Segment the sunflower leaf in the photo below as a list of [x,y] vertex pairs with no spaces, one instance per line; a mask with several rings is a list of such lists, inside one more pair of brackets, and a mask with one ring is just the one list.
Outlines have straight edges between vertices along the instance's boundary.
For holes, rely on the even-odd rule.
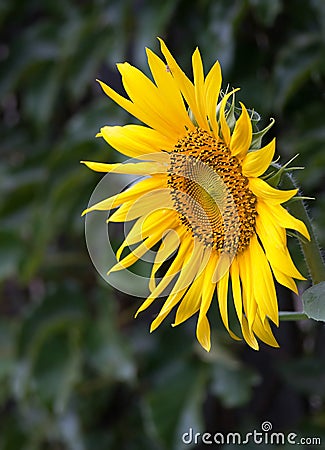
[[306,290],[303,294],[302,297],[304,307],[304,311],[309,318],[319,321],[325,321],[325,281],[322,281]]

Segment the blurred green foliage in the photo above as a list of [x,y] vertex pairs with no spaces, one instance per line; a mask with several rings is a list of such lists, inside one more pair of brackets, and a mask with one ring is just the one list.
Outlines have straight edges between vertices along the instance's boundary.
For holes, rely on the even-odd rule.
[[[201,432],[251,431],[268,419],[278,431],[293,431],[306,436],[321,436],[325,445],[324,379],[325,375],[324,327],[319,323],[283,323],[277,333],[281,348],[277,350],[264,347],[257,353],[229,339],[223,330],[215,306],[210,313],[215,331],[212,353],[206,355],[195,343],[193,320],[174,330],[167,323],[151,336],[147,330],[155,307],[134,322],[133,316],[141,300],[127,297],[104,284],[96,273],[86,251],[80,214],[100,177],[79,165],[79,160],[115,161],[120,157],[94,136],[102,124],[125,124],[130,118],[102,94],[95,81],[98,77],[119,90],[121,86],[114,64],[127,59],[146,71],[144,46],[158,51],[157,35],[165,38],[171,50],[190,75],[190,54],[198,44],[207,68],[218,58],[222,63],[225,85],[241,86],[240,99],[260,113],[264,127],[272,115],[277,120],[269,135],[276,134],[282,163],[299,152],[298,164],[307,168],[295,175],[306,195],[317,197],[309,206],[321,244],[325,242],[324,148],[325,128],[325,2],[321,0],[248,0],[238,1],[146,0],[41,1],[3,0],[0,4],[0,62],[1,144],[0,188],[0,450],[110,450],[177,450],[191,447],[180,440],[189,427]],[[279,288],[280,309],[292,309],[298,302],[288,291]],[[292,248],[296,262],[306,274],[301,255],[293,241]]]

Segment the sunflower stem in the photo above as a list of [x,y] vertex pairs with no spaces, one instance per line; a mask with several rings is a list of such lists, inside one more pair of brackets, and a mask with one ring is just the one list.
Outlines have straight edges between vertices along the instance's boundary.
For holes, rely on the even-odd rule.
[[[325,267],[324,262],[314,230],[312,226],[311,220],[307,212],[307,211],[302,199],[300,201],[290,202],[288,206],[292,214],[304,222],[310,234],[310,241],[299,239],[299,240],[305,259],[313,285],[325,280]],[[285,171],[282,175],[282,186],[289,189],[298,188],[298,187],[292,176]]]
[[279,317],[280,321],[291,321],[304,320],[308,319],[308,317],[305,313],[301,312],[284,311],[280,311],[279,313]]

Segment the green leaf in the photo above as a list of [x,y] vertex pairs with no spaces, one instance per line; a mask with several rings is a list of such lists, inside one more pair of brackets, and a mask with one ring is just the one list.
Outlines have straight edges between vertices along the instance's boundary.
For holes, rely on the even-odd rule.
[[13,275],[17,273],[18,269],[19,262],[22,254],[22,248],[21,241],[15,233],[9,230],[1,230],[0,233],[0,280],[2,280]]
[[280,12],[282,8],[282,4],[281,0],[275,0],[271,1],[265,0],[250,0],[250,4],[257,18],[263,25],[267,26],[271,26]]
[[64,410],[72,390],[74,384],[77,382],[80,375],[80,353],[78,347],[78,333],[73,330],[57,330],[49,335],[44,339],[37,355],[33,363],[32,374],[29,385],[30,392],[36,393],[44,403],[48,405],[58,412]]
[[189,365],[184,359],[177,362],[176,361],[160,370],[159,378],[154,387],[148,394],[147,399],[149,408],[150,420],[153,426],[157,441],[162,443],[166,449],[181,449],[181,438],[182,434],[188,431],[190,427],[197,429],[202,429],[202,404],[206,382],[206,374],[201,365]]
[[11,323],[10,323],[2,319],[0,321],[0,352],[1,356],[0,361],[0,403],[6,401],[10,395],[10,391],[9,387],[12,380],[13,373],[15,364],[15,351],[14,346],[15,332],[14,328]]
[[116,306],[110,299],[106,297],[107,291],[103,290],[97,300],[98,315],[95,326],[91,326],[94,321],[93,317],[87,328],[88,331],[86,335],[85,350],[87,360],[89,365],[103,378],[111,381],[117,380],[129,383],[133,382],[136,376],[136,371],[133,359],[130,350],[121,333],[118,327],[118,320]]
[[249,368],[236,364],[225,362],[227,363],[222,362],[215,365],[214,367],[213,380],[211,388],[213,393],[217,396],[226,407],[238,407],[247,403],[251,397],[251,389],[258,381],[257,375]]
[[324,398],[325,394],[325,364],[323,360],[319,359],[319,357],[304,357],[299,359],[285,362],[279,365],[278,370],[283,378],[287,381],[290,387],[302,393],[312,396],[318,395]]
[[33,309],[23,323],[20,332],[17,345],[19,356],[26,356],[31,360],[36,357],[45,340],[55,333],[61,330],[78,330],[82,326],[85,315],[85,304],[82,295],[65,286],[65,289],[61,288],[51,295],[45,297],[43,301]]
[[312,33],[300,34],[287,44],[278,55],[278,59],[275,65],[275,71],[274,75],[275,87],[274,96],[275,106],[279,109],[283,108],[290,98],[299,92],[302,87],[309,79],[312,73],[316,73],[322,69],[323,59],[322,48],[319,33]]
[[317,284],[308,289],[303,293],[302,298],[304,307],[304,311],[309,318],[319,321],[325,321],[325,281]]

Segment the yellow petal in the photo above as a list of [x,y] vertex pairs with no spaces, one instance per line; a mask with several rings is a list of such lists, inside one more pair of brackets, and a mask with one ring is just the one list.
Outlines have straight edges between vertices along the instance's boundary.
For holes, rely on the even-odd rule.
[[157,234],[153,235],[149,237],[135,249],[124,258],[116,264],[108,271],[108,275],[113,272],[117,271],[122,270],[132,265],[146,253],[161,239],[161,235]]
[[200,112],[198,106],[196,102],[195,89],[193,84],[181,69],[169,51],[163,40],[159,39],[161,46],[161,50],[165,58],[168,65],[168,68],[172,74],[188,105],[199,125],[205,125],[201,123],[201,117]]
[[112,215],[108,220],[108,222],[129,221],[133,220],[141,216],[146,216],[151,213],[158,210],[163,210],[167,213],[174,209],[169,189],[156,189],[151,191],[144,194],[138,198],[132,201],[125,204],[127,208],[124,208],[124,204],[115,212]]
[[242,284],[242,294],[244,311],[248,321],[249,328],[251,329],[254,322],[257,308],[257,306],[254,295],[254,269],[251,265],[251,260],[250,256],[249,249],[247,249],[242,252],[236,256],[237,259],[240,277]]
[[111,164],[103,163],[88,161],[80,161],[92,170],[99,172],[111,172],[123,174],[148,175],[157,173],[166,172],[166,165],[156,162],[149,162],[131,163],[121,164],[123,163]]
[[152,118],[151,123],[153,128],[164,132],[164,134],[177,141],[182,134],[186,131],[185,126],[180,120],[181,118],[167,104],[164,98],[164,92],[158,89],[156,85],[138,69],[128,63],[116,64],[120,73],[121,73],[123,85],[128,95],[137,108],[145,118],[149,114]]
[[205,83],[205,87],[206,109],[207,113],[210,124],[216,138],[218,137],[219,129],[218,123],[216,119],[216,109],[220,91],[222,80],[221,70],[219,62],[217,61],[210,70],[206,78]]
[[117,194],[93,205],[83,211],[82,216],[91,211],[98,210],[107,211],[112,209],[127,201],[134,200],[148,192],[158,188],[163,188],[166,180],[166,176],[158,174],[151,177],[138,182],[129,189],[119,194]]
[[285,208],[280,205],[276,205],[270,204],[269,209],[272,213],[276,220],[279,225],[285,228],[295,230],[299,232],[303,236],[310,241],[310,236],[307,228],[305,224],[300,220],[291,215]]
[[158,327],[162,321],[170,312],[173,308],[181,299],[190,285],[196,277],[200,267],[204,251],[204,247],[199,243],[198,245],[194,245],[193,249],[191,253],[187,253],[186,258],[183,265],[178,278],[172,290],[164,304],[155,320],[152,322],[150,330],[152,331]]
[[[203,245],[194,241],[192,251],[187,253],[181,270],[178,278],[173,288],[172,293],[175,293],[186,288],[186,290],[195,279],[200,269],[204,251],[205,250]],[[168,299],[161,311],[164,311],[167,306],[168,308]]]
[[192,62],[194,79],[194,83],[195,99],[199,116],[196,119],[200,127],[207,130],[210,130],[207,119],[207,113],[205,99],[204,75],[202,59],[198,48],[197,47],[193,54],[192,58]]
[[238,317],[239,322],[241,326],[242,333],[245,340],[249,346],[258,351],[259,346],[257,341],[253,333],[249,327],[246,317],[243,314],[243,310],[242,295],[240,281],[239,273],[239,269],[237,261],[237,258],[234,258],[230,269],[232,286],[233,297],[235,309]]
[[297,189],[291,190],[286,190],[286,191],[273,188],[264,181],[259,178],[249,178],[249,186],[251,190],[257,197],[267,201],[274,204],[280,204],[285,202],[292,198],[298,191]]
[[169,189],[156,189],[156,190],[145,193],[137,199],[125,202],[107,219],[107,222],[125,222],[133,220],[151,213],[153,211],[159,209],[163,209],[167,211],[174,210],[174,206],[172,202]]
[[267,206],[262,203],[264,202],[259,202],[257,206],[258,214],[256,222],[256,230],[266,253],[267,258],[271,265],[272,269],[275,268],[289,276],[298,279],[305,279],[296,268],[292,260],[287,247],[285,229],[279,226],[277,222],[277,218],[271,214]]
[[270,165],[274,156],[275,148],[275,137],[271,142],[261,149],[249,152],[247,154],[243,161],[242,167],[243,175],[249,177],[258,177],[262,175],[267,169]]
[[242,326],[243,308],[241,290],[240,282],[239,271],[237,260],[235,257],[230,268],[232,287],[233,296],[235,309],[237,314],[238,320]]
[[149,216],[140,217],[136,222],[128,233],[123,243],[117,251],[116,256],[118,261],[125,247],[133,245],[145,239],[150,235],[153,236],[157,233],[160,237],[164,231],[170,227],[174,226],[176,222],[174,213],[172,211],[168,213],[165,209],[153,211]]
[[[175,137],[175,129],[173,132],[168,125],[166,131],[166,123],[159,114],[158,116],[153,108],[146,109],[143,105],[134,103],[128,99],[127,99],[116,92],[110,87],[101,81],[97,80],[100,84],[104,92],[113,100],[120,106],[127,111],[132,115],[158,132],[162,135],[174,139]],[[142,154],[146,152],[143,150]],[[145,92],[143,95],[147,95]]]
[[[113,100],[121,107],[125,110],[127,111],[135,117],[141,118],[137,116],[139,112],[136,106],[128,99],[127,99],[116,92],[109,86],[105,83],[100,80],[96,80],[100,85],[106,95],[110,97]],[[151,121],[149,117],[149,122]]]
[[211,336],[210,325],[206,315],[201,315],[197,325],[196,334],[198,340],[202,347],[208,352],[210,351],[211,347]]
[[168,260],[171,255],[176,251],[180,244],[182,238],[185,232],[184,228],[176,227],[168,231],[163,237],[162,242],[156,254],[151,273],[149,284],[149,288],[152,293],[156,286],[156,281],[155,276],[157,272],[163,263]]
[[197,324],[196,333],[197,338],[200,343],[205,350],[209,351],[211,346],[210,339],[210,328],[208,320],[206,316],[208,310],[210,306],[215,288],[215,284],[216,283],[212,282],[216,264],[218,259],[218,254],[215,252],[213,252],[209,263],[206,268],[205,273],[204,283],[202,287],[202,298],[200,310]]
[[230,146],[230,150],[233,156],[236,156],[243,159],[246,155],[250,146],[252,138],[252,126],[250,118],[246,108],[243,103],[240,102],[241,107],[242,111],[240,116],[236,122],[235,127],[233,133],[231,137]]
[[259,309],[264,315],[269,317],[274,323],[278,324],[279,319],[278,316],[278,307],[276,294],[273,277],[265,254],[258,242],[256,235],[251,238],[249,248],[251,260],[254,265],[254,296]]
[[297,286],[294,280],[289,276],[282,272],[273,265],[272,268],[273,273],[278,283],[281,284],[291,290],[298,295],[298,291]]
[[242,330],[243,336],[248,345],[255,350],[259,350],[259,345],[254,335],[254,333],[252,330],[248,325],[248,323],[246,317],[243,317]]
[[170,71],[166,68],[166,64],[153,52],[149,49],[146,49],[149,67],[159,90],[164,94],[165,111],[171,118],[175,120],[175,127],[179,126],[180,131],[184,133],[184,127],[189,130],[194,129],[194,126],[189,117],[179,88],[175,80]]
[[[128,214],[129,209],[131,208],[134,203],[132,200],[124,203],[107,219],[107,223],[110,222],[125,222]],[[138,218],[141,214],[142,216],[142,212],[134,216],[132,220]]]
[[200,264],[197,268],[195,278],[190,286],[179,307],[178,308],[173,326],[175,326],[191,317],[195,313],[197,312],[200,307],[201,301],[202,291],[202,287],[204,283],[205,272],[206,268],[210,263],[210,259],[212,255],[212,250],[209,248],[203,248],[202,250],[203,252]]
[[217,286],[217,292],[219,308],[221,317],[224,324],[228,332],[233,339],[240,340],[230,329],[228,319],[228,287],[229,275],[229,271],[227,271],[223,277],[218,281]]
[[173,326],[176,326],[182,323],[188,319],[198,311],[201,303],[202,287],[204,276],[204,272],[202,272],[200,276],[196,278],[185,295],[180,304],[177,310]]
[[151,324],[150,328],[150,332],[152,332],[157,328],[170,312],[175,305],[180,301],[184,294],[186,290],[186,288],[185,288],[181,290],[177,290],[176,292],[172,291],[172,292],[168,297],[162,309],[159,313],[158,315]]
[[160,282],[150,295],[140,307],[137,311],[135,316],[145,309],[158,297],[162,294],[181,269],[186,259],[186,254],[191,252],[193,242],[192,237],[189,239],[183,239],[179,247],[178,252],[169,268],[164,276]]
[[132,157],[146,159],[146,154],[150,157],[157,153],[161,152],[161,150],[171,151],[175,142],[169,140],[159,132],[150,128],[138,125],[126,125],[124,126],[106,126],[101,128],[101,134],[108,144],[121,153],[127,156]]
[[260,318],[259,314],[257,314],[253,326],[253,330],[257,337],[267,344],[273,347],[279,347],[279,346],[273,334],[269,323],[267,319],[266,319],[262,322],[261,318]]
[[103,82],[99,80],[97,80],[100,84],[104,92],[121,107],[132,115],[137,118],[144,123],[155,129],[165,135],[165,127],[163,122],[156,117],[153,113],[151,109],[148,111],[142,109],[136,104],[122,96],[116,92],[110,87]]

